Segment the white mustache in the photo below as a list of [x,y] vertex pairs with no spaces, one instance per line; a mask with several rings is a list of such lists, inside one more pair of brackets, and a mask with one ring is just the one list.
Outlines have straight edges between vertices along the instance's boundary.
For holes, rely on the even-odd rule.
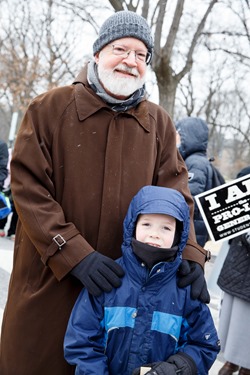
[[113,71],[118,70],[126,72],[135,76],[136,77],[140,76],[139,75],[139,73],[137,69],[138,68],[133,68],[127,66],[127,65],[120,63],[122,64],[118,64],[113,70]]

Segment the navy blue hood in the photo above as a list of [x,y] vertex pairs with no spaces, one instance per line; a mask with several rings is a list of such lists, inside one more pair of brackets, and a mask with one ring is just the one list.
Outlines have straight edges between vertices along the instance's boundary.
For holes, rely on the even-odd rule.
[[182,252],[187,242],[189,231],[189,208],[182,194],[173,189],[154,186],[144,186],[134,197],[129,206],[127,214],[124,221],[123,227],[124,231],[122,249],[123,253],[126,249],[126,248],[131,246],[132,239],[134,235],[138,215],[143,214],[166,214],[171,216],[183,223],[183,228],[180,239],[179,248],[179,252]]
[[200,152],[206,154],[208,143],[209,132],[207,123],[203,120],[199,118],[189,117],[184,119],[177,122],[176,125],[176,129],[179,134],[181,139],[181,143],[179,149],[179,150],[184,160],[191,154],[196,152]]

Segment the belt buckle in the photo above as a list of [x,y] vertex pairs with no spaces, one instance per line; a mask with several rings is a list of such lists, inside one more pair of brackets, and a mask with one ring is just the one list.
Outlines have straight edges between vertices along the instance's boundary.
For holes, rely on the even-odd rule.
[[61,250],[61,247],[66,244],[66,240],[59,234],[57,234],[57,235],[53,237],[53,241],[56,243],[60,250]]

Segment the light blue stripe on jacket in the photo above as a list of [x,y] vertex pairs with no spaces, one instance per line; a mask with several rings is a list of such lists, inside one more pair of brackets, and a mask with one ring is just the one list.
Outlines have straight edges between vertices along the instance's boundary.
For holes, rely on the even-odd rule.
[[[102,324],[107,332],[113,329],[125,327],[134,328],[136,313],[136,308],[130,307],[105,307],[104,320],[103,318]],[[177,315],[155,311],[153,315],[151,327],[152,330],[171,335],[177,342],[179,339],[182,321],[182,317]]]
[[105,307],[104,310],[104,318],[102,322],[102,325],[106,327],[105,328],[107,332],[112,329],[116,328],[127,327],[134,328],[136,312],[136,308],[132,307]]
[[151,329],[162,333],[168,334],[174,338],[177,342],[179,340],[182,321],[182,317],[177,315],[174,315],[157,311],[156,310],[153,314]]

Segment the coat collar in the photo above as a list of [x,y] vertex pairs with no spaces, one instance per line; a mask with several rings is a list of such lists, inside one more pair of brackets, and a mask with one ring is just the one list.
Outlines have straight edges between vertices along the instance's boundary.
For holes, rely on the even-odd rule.
[[[95,93],[89,85],[87,81],[87,64],[81,71],[73,83],[75,86],[75,99],[77,112],[79,120],[82,121],[91,116],[95,113],[104,108],[114,113],[114,115],[119,116],[121,113],[129,115],[135,118],[138,122],[145,130],[145,131],[150,132],[151,128],[150,123],[150,118],[147,103],[145,99],[135,107],[125,112],[114,112],[99,96],[95,94]],[[88,103],[88,105],[85,104]]]

